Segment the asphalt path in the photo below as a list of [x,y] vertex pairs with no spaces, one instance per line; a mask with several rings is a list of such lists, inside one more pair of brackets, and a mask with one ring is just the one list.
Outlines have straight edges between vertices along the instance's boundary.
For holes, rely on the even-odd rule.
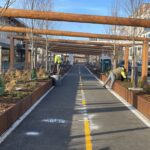
[[10,134],[0,146],[0,150],[150,150],[150,129],[140,120],[123,104],[106,89],[103,88],[95,78],[83,65],[75,65],[68,74],[63,80],[61,85],[54,88],[43,100],[22,123]]

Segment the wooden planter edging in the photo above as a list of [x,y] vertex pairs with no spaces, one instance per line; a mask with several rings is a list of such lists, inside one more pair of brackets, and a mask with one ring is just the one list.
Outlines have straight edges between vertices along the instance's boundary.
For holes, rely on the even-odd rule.
[[15,121],[31,107],[47,90],[49,90],[50,87],[52,87],[52,81],[50,80],[48,81],[43,85],[36,89],[29,95],[25,97],[20,101],[5,112],[0,115],[0,135],[2,135]]
[[[145,100],[141,93],[129,90],[121,85],[118,81],[116,81],[113,86],[113,90],[123,98],[129,103],[132,105],[143,114],[148,118],[150,119],[150,101]],[[100,75],[100,79],[103,81],[104,81],[108,78],[104,75]]]
[[149,119],[150,119],[150,101],[145,100],[143,96],[142,95],[140,96],[141,95],[137,96],[137,109],[141,112]]

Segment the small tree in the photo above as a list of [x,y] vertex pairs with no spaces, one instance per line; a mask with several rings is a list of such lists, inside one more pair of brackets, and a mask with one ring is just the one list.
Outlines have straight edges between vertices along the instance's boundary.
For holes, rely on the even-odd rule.
[[[137,67],[136,62],[136,55],[135,42],[134,37],[140,34],[141,34],[142,29],[141,27],[139,31],[138,29],[140,28],[132,27],[131,28],[131,36],[133,37],[132,52],[132,67],[131,80],[135,82],[133,82],[133,87],[136,88],[137,86],[137,80],[138,82],[137,78],[138,79],[136,71]],[[141,12],[137,10],[140,10],[140,6],[144,3],[144,0],[124,0],[123,6],[126,13],[130,18],[135,18],[139,17],[140,13]],[[139,32],[136,32],[137,31]]]
[[[120,2],[119,4],[120,1],[119,0],[115,0],[112,6],[111,12],[112,16],[118,17],[120,12],[119,9],[120,11],[119,7],[120,9]],[[114,45],[113,60],[113,68],[116,68],[117,66],[117,61],[118,53],[116,47],[116,40],[114,41]],[[117,25],[115,25],[111,27],[112,34],[117,35]]]
[[[35,68],[36,66],[35,62],[36,58],[35,57],[37,49],[34,49],[35,45],[33,32],[33,28],[48,29],[51,27],[51,23],[50,21],[40,20],[30,19],[32,20],[28,20],[27,24],[31,27],[31,32],[30,36],[31,40],[30,39],[31,43],[30,42],[31,46],[32,54],[31,60],[32,66],[31,64],[31,69]],[[52,7],[52,0],[41,0],[43,1],[35,0],[22,0],[22,5],[21,7],[25,9],[37,10],[44,11],[51,11]],[[47,68],[47,63],[48,47],[48,37],[46,34],[46,48],[45,46],[46,52],[46,70]]]
[[17,1],[15,0],[2,0],[1,4],[2,3],[3,3],[2,10],[0,13],[0,16],[4,15],[3,14],[7,9],[8,8],[14,3]]

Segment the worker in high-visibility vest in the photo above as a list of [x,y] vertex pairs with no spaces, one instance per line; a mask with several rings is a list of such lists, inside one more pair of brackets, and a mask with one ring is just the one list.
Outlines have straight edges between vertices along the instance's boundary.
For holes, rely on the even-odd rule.
[[58,76],[60,73],[60,67],[62,62],[61,57],[61,55],[55,55],[54,59],[54,63],[56,67],[57,71]]
[[115,69],[114,69],[111,71],[110,72],[108,77],[103,86],[104,87],[105,87],[107,83],[111,80],[110,87],[111,89],[116,79],[121,79],[122,81],[127,78],[126,73],[126,69],[123,67],[119,67]]

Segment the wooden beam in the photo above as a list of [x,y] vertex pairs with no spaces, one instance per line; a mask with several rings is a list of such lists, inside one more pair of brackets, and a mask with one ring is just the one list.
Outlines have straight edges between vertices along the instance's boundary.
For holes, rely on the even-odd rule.
[[[52,50],[53,52],[68,53],[84,54],[96,55],[94,54],[99,55],[100,55],[100,54],[105,52],[103,51],[90,49],[86,49],[80,48],[81,49],[69,48],[65,48],[59,47],[61,48],[53,48]],[[111,53],[113,51],[104,51],[107,52]]]
[[[115,25],[130,26],[139,27],[143,27],[150,28],[150,20],[133,18],[114,17],[110,16],[100,16],[92,15],[76,14],[66,13],[56,12],[52,12],[27,10],[16,9],[12,9],[8,8],[2,15],[2,16],[7,17],[22,18],[39,19],[44,20],[61,21],[74,22],[87,23],[102,24]],[[1,7],[0,12],[4,10]]]
[[[81,44],[77,44],[63,43],[52,43],[54,44],[50,44],[49,47],[49,48],[54,47],[65,47],[63,48],[68,47],[77,48],[75,49],[79,48],[83,48],[87,49],[85,48],[90,49],[94,49],[103,50],[101,49],[106,50],[104,49],[109,50],[113,50],[113,48],[109,46],[110,47],[106,46],[108,47],[104,46],[106,47],[94,45],[87,45],[83,44],[85,45]],[[46,44],[42,42],[43,43],[37,43],[37,44],[41,45],[39,44],[44,45]]]
[[[66,39],[68,40],[64,39],[48,39],[48,42],[51,43],[63,43],[78,44],[83,44],[90,45],[105,46],[114,46],[114,44],[115,43],[110,42],[94,41],[86,40],[88,41],[82,40],[74,40]],[[32,39],[30,37],[20,36],[13,36],[14,39],[19,40],[26,40],[28,41]],[[125,44],[121,43],[116,43],[115,45],[117,46],[121,46],[123,47],[128,46],[132,46],[132,43],[123,43]],[[34,41],[46,41],[46,38],[35,38],[37,37],[33,38]],[[141,45],[141,43],[138,43],[138,45]],[[10,36],[7,37],[10,38]]]
[[[94,50],[100,50],[98,51],[103,50],[111,51],[114,49],[111,47],[105,47],[101,46],[89,45],[70,44],[66,43],[68,44],[64,43],[52,43],[54,44],[50,44],[48,47],[50,52],[51,50],[51,49],[55,48],[62,49],[66,49],[67,48],[68,49],[69,48],[78,50],[76,49],[84,49],[87,50],[85,49]],[[44,48],[45,44],[46,43],[40,42],[35,42],[34,44],[35,46]]]
[[64,50],[67,49],[73,49],[77,51],[78,49],[78,51],[81,50],[87,51],[88,50],[92,52],[93,51],[99,51],[97,52],[101,51],[99,52],[105,51],[109,51],[110,52],[111,51],[112,53],[112,49],[106,48],[98,48],[100,49],[95,48],[91,48],[79,47],[65,46],[52,46],[54,47],[49,47],[49,50],[52,51],[54,49]]
[[[92,53],[91,52],[78,52],[77,50],[75,53],[74,51],[59,51],[58,50],[56,51],[57,53],[69,53],[69,54],[85,54],[85,55],[98,55],[99,56],[101,53],[96,53],[96,52]],[[55,51],[54,52],[55,52]]]
[[[80,32],[72,32],[68,31],[50,30],[38,29],[34,29],[32,30],[34,34],[52,35],[59,36],[67,36],[76,37],[93,38],[107,39],[116,40],[131,40],[132,42],[133,38],[133,37],[127,36],[120,36],[114,35],[100,34],[96,34]],[[0,26],[0,31],[9,32],[26,33],[31,33],[31,28],[16,27],[8,26]],[[140,37],[134,37],[134,38],[135,41],[139,41],[150,40],[150,38]]]

